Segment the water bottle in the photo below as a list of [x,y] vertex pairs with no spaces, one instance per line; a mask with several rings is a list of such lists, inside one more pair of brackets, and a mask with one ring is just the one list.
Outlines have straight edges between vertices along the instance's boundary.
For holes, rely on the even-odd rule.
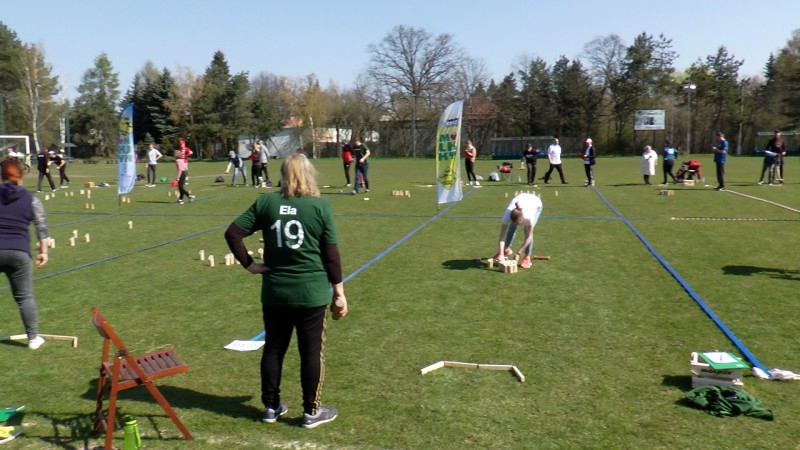
[[137,450],[141,449],[141,440],[136,419],[133,416],[127,415],[122,418],[124,433],[124,439],[123,450]]
[[521,182],[521,176],[518,176],[518,182]]

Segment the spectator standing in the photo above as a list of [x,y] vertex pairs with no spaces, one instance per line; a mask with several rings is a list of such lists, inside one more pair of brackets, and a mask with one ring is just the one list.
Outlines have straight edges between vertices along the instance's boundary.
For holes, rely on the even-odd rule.
[[561,156],[562,149],[559,143],[559,139],[556,137],[548,147],[547,153],[549,164],[549,168],[544,177],[545,184],[549,184],[552,173],[554,169],[558,172],[562,184],[569,184],[566,180],[563,172]]
[[355,188],[352,192],[353,195],[357,194],[360,188],[363,187],[367,193],[370,192],[370,185],[368,177],[368,159],[370,155],[370,151],[367,145],[363,143],[361,138],[356,138],[354,142],[353,155],[356,163],[355,170]]
[[148,144],[147,157],[147,187],[155,187],[156,183],[157,161],[162,158],[163,155],[154,147],[153,143]]
[[477,156],[477,150],[474,146],[472,140],[467,140],[466,146],[462,153],[463,153],[468,181],[468,185],[473,185],[480,188],[480,184],[475,174],[474,169],[475,163]]
[[[338,413],[336,407],[321,407],[321,391],[325,370],[323,347],[326,340],[327,311],[330,307],[334,320],[344,317],[348,311],[344,290],[337,236],[333,213],[329,203],[321,198],[315,177],[315,170],[305,155],[293,153],[285,159],[281,167],[280,191],[259,196],[253,204],[229,226],[225,233],[227,244],[237,259],[248,272],[259,275],[262,281],[261,298],[264,326],[268,337],[261,357],[261,400],[265,407],[262,419],[264,423],[273,423],[288,412],[288,405],[280,397],[283,362],[294,330],[297,334],[297,342],[300,358],[303,415],[301,425],[306,428],[313,428],[336,419]],[[260,231],[264,239],[264,252],[263,263],[255,263],[245,246],[244,238]]]
[[259,157],[261,165],[261,173],[258,175],[262,176],[266,187],[271,187],[272,184],[269,178],[268,172],[269,156],[269,152],[267,146],[263,142],[259,141],[261,147],[261,151],[259,153]]
[[48,248],[49,238],[43,203],[20,184],[23,178],[22,171],[17,161],[7,160],[0,163],[0,170],[3,182],[0,186],[0,271],[5,273],[9,281],[12,294],[19,308],[28,339],[28,348],[36,350],[45,342],[39,334],[38,325],[38,310],[33,291],[33,264],[30,245],[29,225],[34,224],[38,241],[38,254],[35,260],[36,267],[43,267],[48,261]]
[[37,192],[42,192],[42,180],[46,177],[48,181],[53,192],[57,191],[57,188],[56,188],[50,172],[50,156],[46,149],[42,148],[37,154],[37,161],[38,177]]
[[644,151],[642,155],[641,166],[640,168],[643,175],[643,180],[646,185],[651,185],[650,178],[651,176],[655,175],[655,165],[658,160],[658,156],[656,152],[655,152],[649,144],[644,147]]
[[673,147],[670,140],[665,140],[664,146],[662,150],[663,162],[663,176],[664,176],[662,185],[666,186],[668,182],[667,176],[669,175],[672,179],[674,184],[678,182],[676,177],[673,172],[674,165],[677,157],[678,152],[676,148]]
[[251,162],[251,183],[253,188],[259,187],[260,183],[259,178],[263,172],[261,160],[262,142],[261,140],[257,140],[253,146],[253,150],[250,156]]
[[718,182],[718,187],[714,189],[720,191],[724,191],[726,187],[725,184],[725,166],[727,162],[728,150],[729,146],[727,141],[723,132],[717,132],[717,144],[711,147],[714,153],[714,162],[716,166],[716,174]]
[[595,164],[596,154],[596,150],[593,144],[593,140],[590,138],[586,138],[584,142],[582,151],[580,156],[583,160],[586,177],[587,177],[586,186],[594,186],[595,182],[593,168]]

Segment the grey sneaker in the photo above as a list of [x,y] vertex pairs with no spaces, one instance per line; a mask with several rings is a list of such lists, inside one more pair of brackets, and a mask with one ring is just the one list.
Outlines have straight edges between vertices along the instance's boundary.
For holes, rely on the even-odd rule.
[[266,408],[263,415],[262,422],[267,423],[275,423],[279,417],[284,416],[288,411],[288,404],[284,402],[281,402],[277,410],[270,408]]
[[322,424],[335,420],[338,415],[338,410],[334,407],[320,407],[315,415],[304,413],[302,421],[302,426],[305,428],[314,428]]

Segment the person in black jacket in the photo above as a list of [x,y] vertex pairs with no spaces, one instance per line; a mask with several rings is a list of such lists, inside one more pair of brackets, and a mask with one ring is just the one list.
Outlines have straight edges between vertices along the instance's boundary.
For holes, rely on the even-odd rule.
[[37,188],[37,192],[42,192],[42,182],[43,178],[47,178],[51,188],[53,192],[57,191],[56,187],[50,172],[50,160],[51,158],[46,149],[41,149],[37,155],[38,181]]
[[532,144],[528,143],[525,149],[522,154],[522,161],[525,166],[527,170],[527,185],[529,186],[538,187],[533,183],[535,183],[536,171],[536,166],[538,155],[538,151],[534,148]]
[[591,138],[587,138],[584,142],[583,149],[580,156],[584,161],[584,166],[587,179],[586,186],[594,186],[595,184],[594,176],[593,171],[593,167],[595,164],[596,155],[596,151],[593,145],[593,142]]

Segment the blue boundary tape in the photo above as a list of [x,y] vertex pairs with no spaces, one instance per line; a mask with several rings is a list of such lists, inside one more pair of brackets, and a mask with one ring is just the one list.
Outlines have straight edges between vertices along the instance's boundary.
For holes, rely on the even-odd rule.
[[[458,202],[448,204],[448,206],[428,219],[420,225],[415,228],[396,242],[357,269],[348,276],[344,278],[343,282],[347,282],[385,256],[390,252],[406,241],[422,229],[454,207]],[[250,340],[259,340],[265,337],[266,333],[262,331]],[[462,199],[468,196],[474,190],[470,190],[465,193]]]
[[628,226],[628,227],[645,246],[657,260],[678,282],[690,296],[730,340],[753,365],[761,370],[765,373],[770,373],[735,335],[716,315],[693,290],[689,285],[660,255],[634,226],[617,210],[610,203],[597,189],[593,188],[595,192],[612,212]]

